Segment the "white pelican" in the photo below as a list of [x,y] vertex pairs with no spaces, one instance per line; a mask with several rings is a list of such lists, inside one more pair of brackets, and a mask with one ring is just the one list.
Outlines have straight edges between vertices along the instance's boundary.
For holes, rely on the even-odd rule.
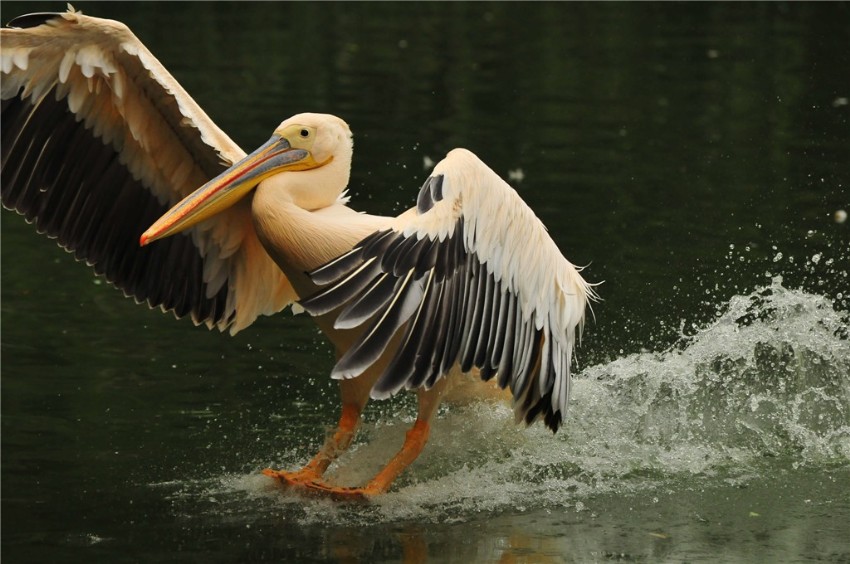
[[[529,423],[541,419],[555,432],[567,411],[573,347],[593,290],[561,254],[542,224],[512,188],[469,151],[455,148],[437,165],[420,190],[415,207],[395,218],[356,213],[344,197],[352,160],[352,134],[344,120],[325,114],[298,114],[278,125],[269,141],[248,156],[218,128],[126,26],[118,22],[85,16],[72,10],[61,14],[33,14],[14,19],[2,33],[2,201],[136,300],[235,334],[263,314],[274,314],[299,298],[337,350],[337,362],[331,376],[341,382],[342,413],[337,427],[316,456],[298,471],[263,471],[291,487],[343,497],[363,497],[386,491],[396,476],[419,455],[428,437],[429,423],[451,384],[470,372],[511,391],[517,419]],[[344,488],[328,484],[322,477],[329,465],[350,444],[368,398],[385,398],[404,388],[418,391],[418,416],[399,453],[364,487]]]

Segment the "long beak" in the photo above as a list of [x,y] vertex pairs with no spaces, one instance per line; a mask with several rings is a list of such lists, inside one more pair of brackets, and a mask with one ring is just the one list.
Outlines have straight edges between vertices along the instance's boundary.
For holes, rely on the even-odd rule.
[[313,159],[309,151],[291,147],[288,141],[276,133],[269,141],[182,200],[153,224],[140,238],[140,245],[144,246],[154,241],[180,232],[228,208],[245,196],[263,179],[286,170],[303,170],[319,166]]

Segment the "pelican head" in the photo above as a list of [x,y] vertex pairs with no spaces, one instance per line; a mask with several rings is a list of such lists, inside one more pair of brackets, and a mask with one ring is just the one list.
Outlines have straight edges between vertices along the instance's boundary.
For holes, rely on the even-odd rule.
[[141,236],[140,244],[144,246],[153,241],[178,233],[227,209],[259,186],[264,190],[276,190],[304,209],[313,210],[332,205],[348,184],[353,149],[351,129],[341,118],[327,114],[301,113],[283,121],[275,130],[271,138],[260,147],[202,186],[178,203],[159,219]]

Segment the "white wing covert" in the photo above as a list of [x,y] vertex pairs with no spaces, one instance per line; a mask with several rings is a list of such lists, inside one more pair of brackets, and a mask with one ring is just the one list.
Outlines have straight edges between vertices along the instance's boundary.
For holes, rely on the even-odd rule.
[[380,358],[393,341],[396,351],[372,390],[373,397],[386,397],[403,388],[431,387],[457,363],[465,373],[477,366],[483,379],[497,378],[498,385],[511,388],[517,417],[530,423],[540,418],[554,431],[558,429],[566,413],[570,387],[570,370],[576,334],[581,329],[588,300],[595,295],[573,265],[562,256],[540,221],[511,187],[468,150],[456,149],[438,164],[419,192],[415,213],[402,214],[390,229],[374,233],[346,253],[309,274],[321,290],[300,303],[313,316],[337,311],[335,327],[342,329],[366,325],[362,335],[338,361],[332,374],[336,378],[355,378]]
[[15,19],[0,34],[0,58],[2,77],[2,205],[21,214],[81,260],[85,260],[128,296],[212,327],[235,332],[251,323],[258,315],[278,312],[295,298],[293,288],[262,247],[252,226],[249,199],[183,235],[140,248],[139,235],[171,206],[246,154],[213,122],[124,24],[71,12],[57,14],[32,14]]

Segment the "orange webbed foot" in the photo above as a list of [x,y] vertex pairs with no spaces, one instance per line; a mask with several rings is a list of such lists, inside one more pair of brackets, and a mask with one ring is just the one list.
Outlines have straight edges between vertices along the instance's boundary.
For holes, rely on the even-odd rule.
[[286,487],[305,494],[322,496],[341,501],[365,501],[382,492],[376,487],[346,487],[334,486],[327,483],[315,472],[304,469],[294,472],[265,469],[261,473],[275,479],[281,484]]
[[302,485],[312,482],[321,481],[320,475],[314,471],[305,468],[295,472],[291,472],[280,470],[274,470],[270,468],[266,468],[261,473],[277,480],[283,485],[291,487]]

